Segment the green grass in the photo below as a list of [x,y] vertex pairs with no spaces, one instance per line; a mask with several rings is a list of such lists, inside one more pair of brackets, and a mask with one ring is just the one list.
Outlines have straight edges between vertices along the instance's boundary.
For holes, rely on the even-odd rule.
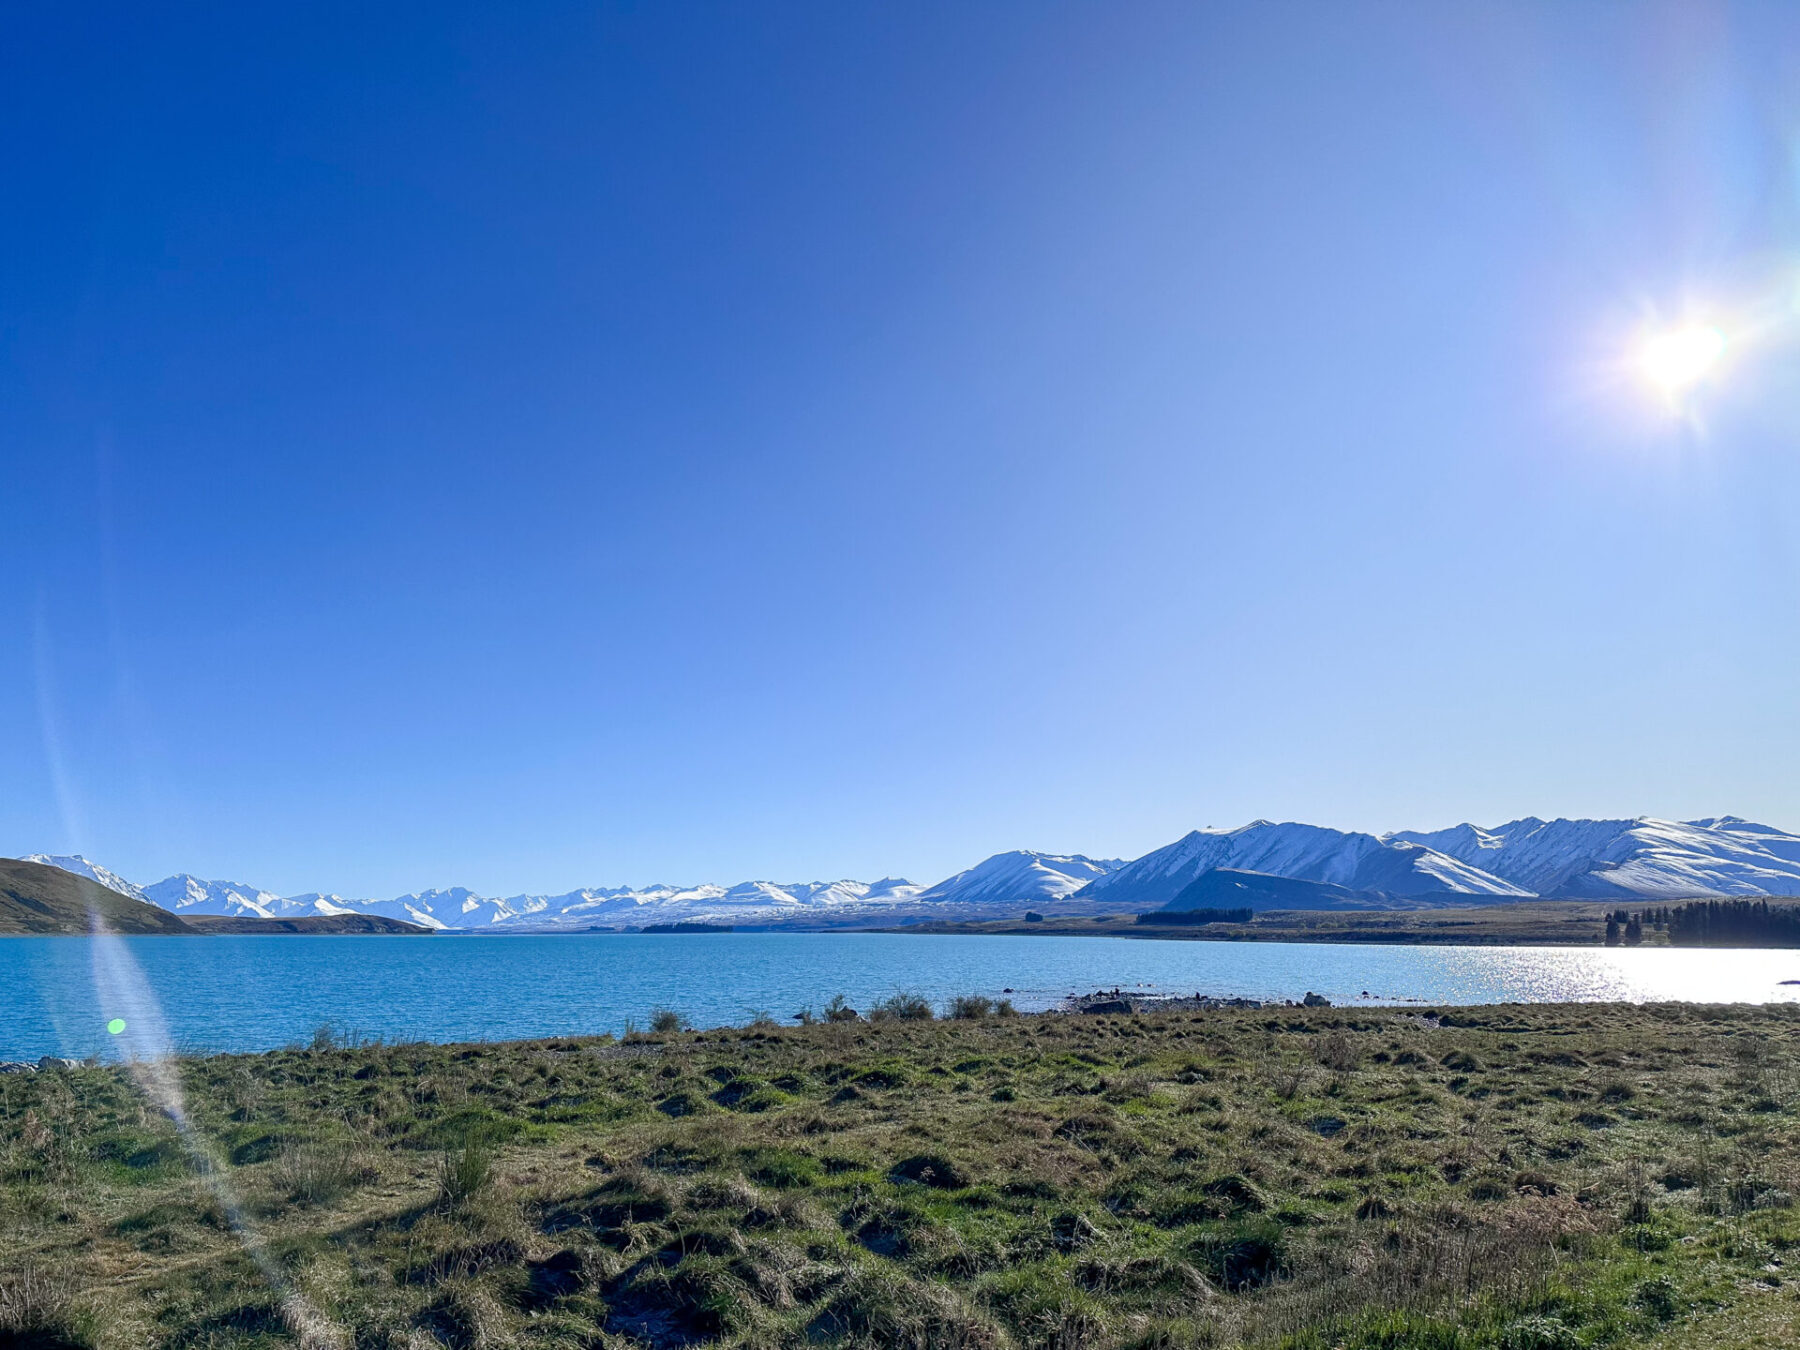
[[191,1146],[117,1068],[0,1078],[0,1347],[541,1347],[808,1346],[1001,1347],[1541,1350],[1788,1344],[1800,1335],[1800,1302],[1786,1272],[1800,1234],[1800,1009],[1544,1006],[1422,1012],[1288,1008],[1173,1015],[913,1018],[502,1045],[337,1047],[183,1061]]

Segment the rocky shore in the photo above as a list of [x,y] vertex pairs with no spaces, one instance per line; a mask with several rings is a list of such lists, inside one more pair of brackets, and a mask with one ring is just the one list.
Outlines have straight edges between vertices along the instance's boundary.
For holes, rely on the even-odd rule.
[[69,1070],[87,1067],[99,1061],[85,1060],[45,1055],[35,1062],[19,1061],[0,1061],[0,1074],[35,1073],[39,1071]]
[[1116,987],[1066,999],[1056,1009],[1061,1012],[1092,1014],[1127,1014],[1141,1012],[1164,1012],[1239,1009],[1257,1009],[1265,1007],[1331,1007],[1329,999],[1308,990],[1300,1000],[1265,1001],[1241,997],[1217,997],[1197,992],[1191,995],[1133,993]]

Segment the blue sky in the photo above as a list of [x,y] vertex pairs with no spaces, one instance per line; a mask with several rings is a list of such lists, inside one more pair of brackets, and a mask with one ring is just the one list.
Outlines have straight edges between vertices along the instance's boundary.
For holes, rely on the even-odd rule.
[[[142,881],[182,869],[274,888],[379,896],[450,883],[502,894],[653,881],[941,876],[1008,846],[1134,857],[1196,826],[1274,817],[1377,830],[1536,815],[1741,814],[1800,823],[1800,22],[1790,5],[605,4],[12,7],[0,21],[0,521],[0,852],[79,851]],[[1703,321],[1727,335],[1728,360],[1672,407],[1627,365],[1645,327]]]

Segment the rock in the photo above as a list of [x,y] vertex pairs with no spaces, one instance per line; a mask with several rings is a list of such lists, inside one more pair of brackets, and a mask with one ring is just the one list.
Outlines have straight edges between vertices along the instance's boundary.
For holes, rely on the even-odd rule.
[[37,1066],[28,1063],[18,1062],[0,1061],[0,1074],[33,1073],[37,1071]]
[[37,1067],[41,1070],[64,1070],[77,1069],[83,1067],[83,1062],[79,1059],[51,1056],[47,1055],[40,1058]]
[[1303,1006],[1310,1007],[1328,1007],[1332,1006],[1330,1001],[1324,997],[1308,990],[1303,999]]
[[1081,1012],[1088,1014],[1128,1014],[1134,1011],[1132,1004],[1126,999],[1111,999],[1097,1002],[1092,1002],[1082,1005]]

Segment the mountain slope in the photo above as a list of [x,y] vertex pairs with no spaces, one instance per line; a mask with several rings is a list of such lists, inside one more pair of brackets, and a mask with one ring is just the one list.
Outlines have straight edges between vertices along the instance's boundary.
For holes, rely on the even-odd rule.
[[112,932],[127,934],[184,934],[192,931],[180,918],[148,902],[136,899],[58,866],[26,860],[0,859],[0,934],[88,934],[97,920]]
[[178,914],[267,919],[371,915],[437,930],[574,930],[685,922],[821,927],[882,926],[914,918],[997,917],[1022,905],[1069,915],[1153,910],[1168,904],[1183,888],[1218,868],[1384,896],[1398,904],[1485,903],[1532,896],[1629,899],[1719,895],[1800,895],[1800,836],[1731,815],[1681,822],[1653,818],[1544,821],[1531,816],[1489,829],[1466,824],[1439,831],[1402,831],[1381,837],[1302,824],[1261,821],[1233,830],[1200,830],[1131,862],[1018,850],[1000,853],[926,888],[892,876],[870,884],[858,881],[582,888],[558,895],[485,896],[459,886],[376,901],[315,892],[285,897],[251,886],[178,875],[142,889],[83,857],[36,855],[30,860],[82,876],[125,896],[144,898]]
[[1218,867],[1189,883],[1159,912],[1183,912],[1201,909],[1304,910],[1384,909],[1396,906],[1395,898],[1382,893],[1354,890],[1328,883]]
[[200,933],[242,935],[394,935],[417,936],[429,935],[435,930],[380,916],[346,913],[334,915],[298,915],[290,917],[265,918],[204,915],[193,915],[183,920],[189,927]]
[[360,901],[347,901],[343,897],[315,892],[281,898],[277,914],[282,918],[329,917],[367,912],[365,907],[374,902]]
[[915,898],[920,902],[952,904],[1014,904],[1059,900],[1081,889],[1089,882],[1124,865],[1119,860],[1096,860],[1080,855],[1052,855],[1029,850],[1017,850],[995,854],[980,863],[919,892]]
[[1521,897],[1530,892],[1438,851],[1408,842],[1385,842],[1374,836],[1296,823],[1256,822],[1234,830],[1199,830],[1091,882],[1072,898],[1107,908],[1155,909],[1167,904],[1189,883],[1217,867],[1327,883],[1357,891],[1379,891],[1402,897],[1450,892],[1499,899]]
[[257,918],[273,918],[282,903],[281,896],[239,883],[203,880],[183,873],[142,888],[142,897],[172,912],[186,914]]
[[1465,824],[1434,832],[1400,832],[1389,839],[1423,844],[1543,896],[1581,898],[1673,898],[1698,895],[1800,894],[1800,837],[1732,816],[1684,822],[1647,817],[1613,820],[1542,820],[1529,816],[1490,829]]
[[90,879],[107,888],[135,899],[142,900],[146,898],[142,889],[80,855],[57,855],[31,854],[21,861],[50,866]]

